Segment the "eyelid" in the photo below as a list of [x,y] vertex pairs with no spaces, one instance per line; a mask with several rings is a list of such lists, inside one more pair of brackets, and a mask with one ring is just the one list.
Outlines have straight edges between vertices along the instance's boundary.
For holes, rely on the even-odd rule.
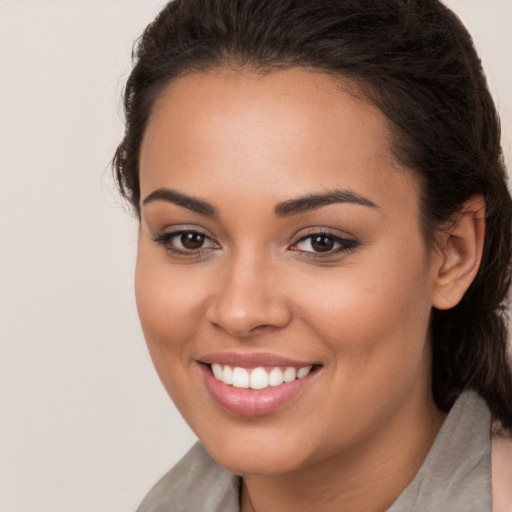
[[[203,255],[219,248],[220,248],[220,244],[204,229],[193,226],[173,226],[171,230],[165,231],[159,234],[152,236],[152,241],[164,247],[164,249],[174,256],[181,257],[197,257]],[[187,233],[191,233],[200,235],[211,242],[214,246],[205,247],[201,247],[196,250],[192,249],[181,249],[176,247],[172,247],[171,243],[174,238]]]
[[195,233],[202,235],[210,239],[215,241],[215,237],[211,234],[209,230],[203,227],[191,224],[178,224],[174,225],[169,225],[160,229],[154,231],[152,235],[152,239],[156,239],[170,236],[188,232]]
[[342,231],[337,229],[319,226],[313,226],[298,230],[292,237],[293,241],[294,239],[293,245],[304,239],[316,235],[326,235],[344,241],[356,241],[355,236],[345,231]]
[[[296,252],[300,254],[304,257],[317,259],[321,258],[338,257],[354,250],[360,244],[352,235],[329,228],[319,227],[310,227],[299,231],[294,235],[295,241],[288,246],[288,250]],[[173,256],[187,258],[199,257],[221,248],[219,242],[205,229],[200,227],[187,225],[180,226],[169,226],[166,230],[152,237],[152,241],[160,245]],[[193,233],[203,236],[208,246],[202,246],[196,249],[190,249],[177,247],[172,245],[173,239],[187,233]],[[331,238],[336,246],[331,249],[324,251],[307,250],[298,248],[297,245],[316,236],[322,236]]]
[[[344,254],[353,250],[359,245],[360,245],[358,241],[350,235],[347,234],[343,235],[338,232],[334,233],[330,228],[310,228],[309,232],[297,236],[294,242],[289,246],[289,250],[295,251],[309,258],[326,258]],[[320,251],[308,251],[295,248],[298,244],[315,236],[324,236],[332,238],[338,245],[336,248],[324,252]]]

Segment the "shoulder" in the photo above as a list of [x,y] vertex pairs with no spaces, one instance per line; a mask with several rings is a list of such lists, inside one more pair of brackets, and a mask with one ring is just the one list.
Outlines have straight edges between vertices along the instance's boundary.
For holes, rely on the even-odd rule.
[[493,498],[493,512],[512,512],[512,433],[506,431],[502,429],[499,423],[493,423],[491,444],[492,476]]
[[230,473],[217,464],[209,455],[200,443],[196,443],[178,463],[156,483],[146,496],[136,512],[166,512],[171,510],[176,512],[203,511],[214,512],[218,511],[233,512],[238,511],[239,477]]

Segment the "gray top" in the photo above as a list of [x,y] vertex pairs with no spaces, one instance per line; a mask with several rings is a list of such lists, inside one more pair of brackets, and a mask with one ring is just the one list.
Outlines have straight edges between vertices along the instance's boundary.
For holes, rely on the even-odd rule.
[[[468,391],[463,393],[452,408],[425,460],[415,477],[387,512],[437,512],[441,511],[460,512],[491,512],[492,508],[490,427],[491,417],[485,401],[473,392]],[[136,512],[239,512],[239,496],[241,479],[222,468],[211,458],[200,443],[196,443],[180,462],[157,482],[140,505]]]

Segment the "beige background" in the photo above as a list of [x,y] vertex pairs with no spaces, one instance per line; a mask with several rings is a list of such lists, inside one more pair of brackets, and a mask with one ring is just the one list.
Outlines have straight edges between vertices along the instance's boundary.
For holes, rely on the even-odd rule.
[[[120,96],[129,68],[131,43],[164,2],[152,0],[0,0],[0,512],[132,512],[152,483],[182,455],[195,439],[170,403],[153,370],[147,354],[135,311],[132,280],[137,226],[119,204],[110,178],[109,161],[122,133]],[[501,112],[504,130],[504,145],[509,163],[512,151],[512,35],[509,28],[512,18],[512,0],[449,0],[473,34]]]

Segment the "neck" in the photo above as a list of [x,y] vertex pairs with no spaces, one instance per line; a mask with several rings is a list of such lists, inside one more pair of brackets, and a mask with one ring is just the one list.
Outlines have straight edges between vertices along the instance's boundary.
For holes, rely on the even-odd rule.
[[[435,407],[430,398],[428,406],[423,405],[420,412],[407,410],[392,419],[385,425],[379,425],[371,435],[366,437],[357,444],[330,457],[288,474],[253,476],[244,477],[241,500],[241,512],[284,512],[302,510],[349,512],[360,510],[371,512],[381,512],[387,510],[412,480],[423,462],[446,416]],[[416,419],[413,425],[410,420],[411,416]]]

